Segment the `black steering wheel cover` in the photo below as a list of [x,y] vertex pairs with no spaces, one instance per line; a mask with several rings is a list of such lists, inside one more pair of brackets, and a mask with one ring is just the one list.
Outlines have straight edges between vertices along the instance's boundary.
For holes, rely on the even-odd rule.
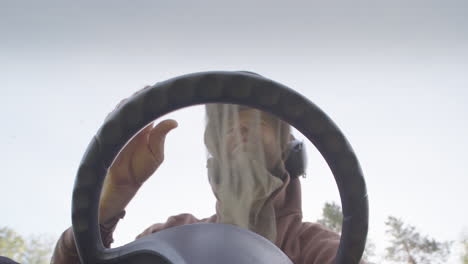
[[77,248],[82,263],[111,263],[123,256],[134,254],[123,246],[111,249],[104,248],[100,235],[98,221],[98,212],[99,198],[106,173],[112,162],[128,140],[140,130],[154,120],[172,111],[194,105],[210,103],[225,103],[245,105],[272,113],[292,125],[312,142],[327,162],[335,178],[340,194],[344,217],[340,244],[336,258],[336,263],[343,264],[359,263],[365,246],[368,228],[368,202],[365,181],[357,158],[352,148],[340,130],[324,112],[302,95],[283,85],[263,77],[245,72],[214,71],[189,74],[170,79],[159,83],[133,96],[123,105],[109,116],[91,141],[80,164],[74,185],[72,203],[72,223]]

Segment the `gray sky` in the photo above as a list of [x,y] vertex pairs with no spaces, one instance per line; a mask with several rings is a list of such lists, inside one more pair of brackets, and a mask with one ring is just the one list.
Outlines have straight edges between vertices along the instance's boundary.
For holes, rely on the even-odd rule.
[[[7,225],[24,234],[47,233],[57,236],[70,225],[71,191],[77,167],[87,145],[107,114],[118,102],[143,86],[187,73],[212,70],[250,70],[282,83],[302,93],[324,110],[339,125],[355,149],[364,171],[369,189],[371,226],[370,235],[380,251],[385,247],[384,221],[389,214],[400,217],[423,232],[442,240],[459,240],[461,233],[468,230],[468,212],[467,208],[468,164],[466,157],[468,127],[466,119],[468,112],[468,5],[466,1],[361,1],[325,4],[308,1],[255,1],[199,1],[195,2],[159,1],[12,1],[0,2],[0,80],[3,101],[0,105],[2,151],[0,157],[3,170],[0,212],[0,225]],[[141,191],[130,207],[116,234],[118,245],[130,241],[151,223],[163,221],[174,213],[191,212],[201,218],[214,212],[213,198],[206,179],[204,150],[202,140],[204,113],[200,106],[179,111],[171,115],[181,126],[168,137],[166,162]],[[313,221],[319,218],[324,201],[340,201],[331,174],[319,154],[309,145],[310,164],[307,178],[303,180],[304,212],[306,220]]]

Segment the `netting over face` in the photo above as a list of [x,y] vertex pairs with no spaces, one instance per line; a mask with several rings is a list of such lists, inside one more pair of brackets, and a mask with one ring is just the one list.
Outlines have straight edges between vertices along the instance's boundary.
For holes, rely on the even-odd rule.
[[218,202],[217,206],[218,222],[235,225],[255,232],[274,242],[276,238],[276,218],[272,200],[269,199],[273,192],[279,189],[283,183],[282,178],[285,172],[283,160],[287,154],[286,146],[290,135],[290,127],[272,115],[255,109],[237,105],[223,104],[210,104],[206,106],[207,120],[207,125],[205,133],[205,141],[209,154],[208,160],[209,180]]

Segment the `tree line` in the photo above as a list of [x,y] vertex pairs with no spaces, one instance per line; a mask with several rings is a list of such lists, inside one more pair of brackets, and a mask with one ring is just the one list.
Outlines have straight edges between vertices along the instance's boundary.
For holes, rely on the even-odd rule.
[[0,227],[0,256],[6,257],[19,263],[26,264],[46,264],[50,263],[53,246],[55,242],[52,238],[46,235],[34,235],[26,237],[19,234],[12,229],[7,227]]
[[[416,227],[408,224],[404,223],[402,219],[392,216],[388,216],[385,222],[387,238],[389,241],[389,245],[385,250],[385,255],[381,256],[386,260],[397,263],[418,264],[431,264],[446,263],[454,243],[453,241],[438,241],[417,231]],[[326,202],[322,210],[322,216],[317,222],[338,233],[341,233],[341,228],[343,217],[341,207],[333,202]],[[363,258],[368,264],[376,263],[375,244],[368,240],[364,251]],[[460,243],[463,249],[460,259],[460,264],[468,264],[468,234]]]

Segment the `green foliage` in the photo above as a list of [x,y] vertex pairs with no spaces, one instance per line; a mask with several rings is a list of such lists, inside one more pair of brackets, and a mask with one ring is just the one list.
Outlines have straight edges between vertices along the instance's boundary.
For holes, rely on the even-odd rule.
[[[320,224],[324,226],[337,233],[341,234],[343,217],[342,210],[340,206],[334,202],[326,202],[323,208],[322,213],[322,218],[316,221]],[[375,255],[374,250],[375,252],[375,245],[368,239],[366,246],[362,259],[366,261],[366,263],[371,263],[370,260]]]
[[464,251],[462,257],[462,263],[464,264],[468,264],[468,237],[467,237],[461,242],[463,243]]
[[323,208],[322,215],[322,219],[319,219],[317,222],[333,231],[337,233],[341,233],[342,224],[343,218],[341,207],[334,202],[328,203],[330,202],[326,202]]
[[24,238],[13,230],[4,226],[3,228],[0,228],[0,255],[5,256],[20,263],[27,264],[46,264],[50,262],[51,253],[52,253],[53,240],[44,236],[33,236],[27,239]]
[[0,255],[5,256],[12,259],[17,260],[21,259],[26,247],[24,239],[14,231],[5,227],[0,229]]
[[430,264],[441,263],[446,263],[446,260],[450,252],[451,242],[439,242],[422,235],[418,232],[416,230],[414,226],[405,225],[402,220],[398,219],[390,215],[385,223],[387,226],[387,234],[391,236],[390,245],[386,250],[387,251],[386,258],[398,263],[421,264],[432,263]]

